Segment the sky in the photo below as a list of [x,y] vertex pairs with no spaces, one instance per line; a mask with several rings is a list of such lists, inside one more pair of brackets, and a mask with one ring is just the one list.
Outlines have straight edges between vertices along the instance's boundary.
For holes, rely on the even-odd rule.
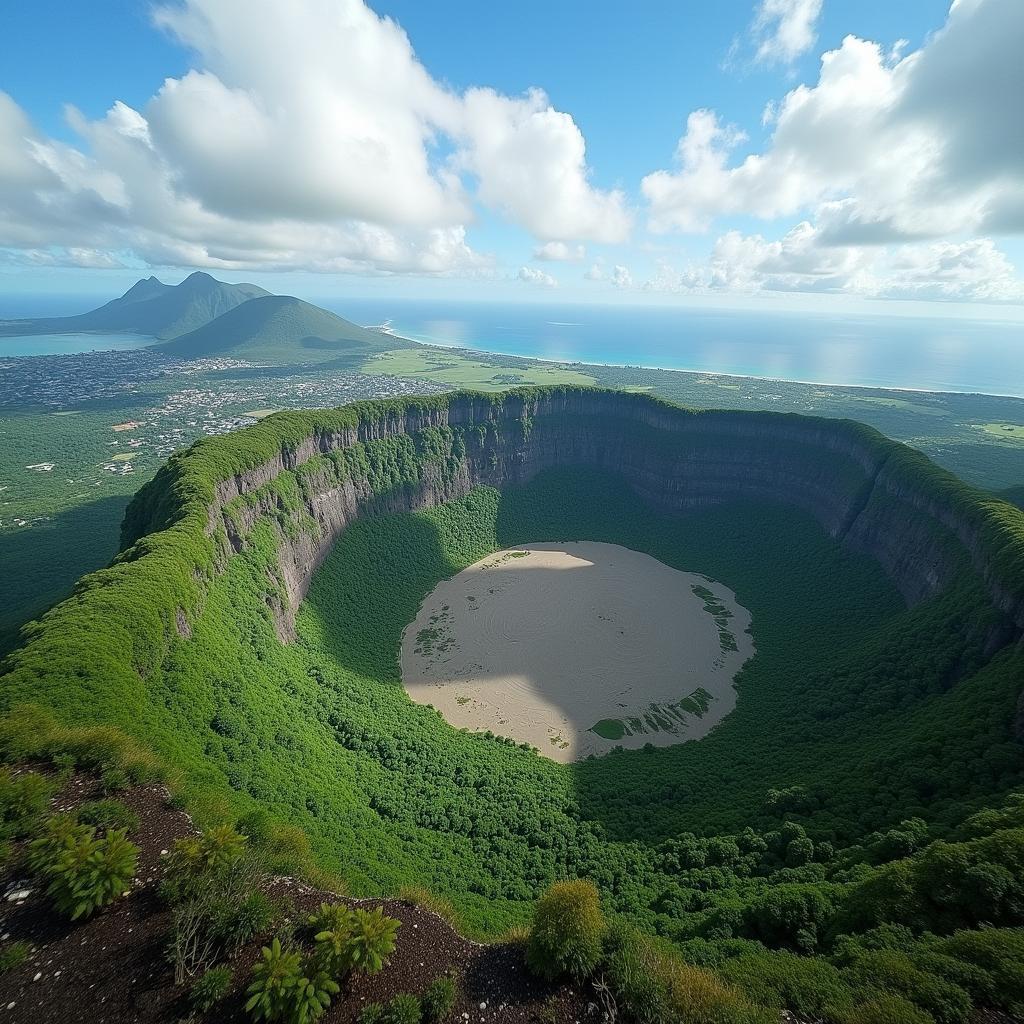
[[0,294],[110,294],[151,272],[171,282],[196,269],[301,295],[698,304],[824,310],[922,311],[1024,318],[1024,2],[1018,0],[645,0],[638,4],[537,0],[495,6],[472,0],[169,0],[164,2],[37,0],[0,11]]

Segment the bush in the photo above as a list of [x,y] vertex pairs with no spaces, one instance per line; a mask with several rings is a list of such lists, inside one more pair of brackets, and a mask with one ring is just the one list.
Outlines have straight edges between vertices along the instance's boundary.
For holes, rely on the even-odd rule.
[[0,948],[0,974],[5,973],[19,966],[24,962],[30,951],[29,943],[18,941],[4,943]]
[[605,979],[620,1009],[638,1024],[777,1024],[778,1010],[755,1007],[736,989],[726,984],[710,971],[687,964],[677,956],[662,953],[647,939],[629,928],[617,927],[610,934],[604,961]]
[[210,930],[212,938],[226,951],[232,951],[266,930],[274,923],[278,913],[277,905],[263,891],[257,890],[251,892],[238,903],[229,897],[215,900],[210,917]]
[[[936,951],[982,970],[992,979],[992,990],[985,997],[985,1001],[1016,1016],[1024,1015],[1024,930],[1018,929],[989,928],[976,931],[959,931],[935,944]],[[976,999],[982,994],[977,992]]]
[[198,979],[192,987],[189,998],[191,1006],[200,1013],[205,1013],[224,998],[230,989],[232,981],[232,970],[224,965],[207,971]]
[[551,980],[568,973],[577,980],[583,980],[592,974],[600,959],[602,942],[606,929],[596,886],[590,881],[578,880],[554,883],[538,901],[526,953],[527,963],[534,972]]
[[360,909],[352,911],[349,928],[348,953],[350,968],[361,973],[373,974],[381,969],[394,950],[396,943],[396,936],[401,923],[397,920],[384,915],[380,907],[371,912]]
[[446,1020],[454,1008],[457,996],[457,987],[454,979],[447,976],[441,976],[434,979],[428,987],[422,999],[423,1015],[428,1024],[432,1024]]
[[844,976],[855,990],[887,992],[901,996],[925,1011],[942,1024],[959,1024],[967,1019],[972,1009],[971,1001],[964,989],[945,979],[918,968],[907,954],[897,950],[880,949],[859,953],[844,971]]
[[404,993],[395,996],[383,1009],[383,1015],[380,1019],[382,1024],[420,1024],[422,1017],[422,1008],[419,1000],[412,994]]
[[724,979],[742,990],[759,1005],[781,1009],[786,1008],[805,1017],[818,1019],[834,1016],[834,1011],[853,1006],[853,998],[838,969],[825,959],[802,957],[789,952],[761,950],[725,960],[716,970]]
[[387,1024],[386,1010],[384,1006],[377,1002],[371,1002],[366,1005],[361,1012],[358,1020],[358,1024]]
[[842,1019],[843,1024],[934,1024],[932,1017],[903,998],[884,992],[857,1007]]
[[330,1005],[331,997],[339,991],[339,986],[312,962],[303,963],[300,952],[283,948],[279,939],[275,938],[270,946],[262,948],[262,957],[253,967],[252,980],[247,990],[246,1010],[255,1021],[285,1021],[289,1024],[300,1024],[319,1019]]
[[0,771],[0,821],[3,835],[10,837],[24,835],[44,812],[56,789],[54,783],[35,772],[26,772],[16,775],[4,766]]
[[168,867],[168,876],[186,886],[190,881],[204,875],[216,874],[227,870],[237,863],[243,855],[246,839],[228,824],[209,828],[197,836],[189,836],[176,840]]
[[137,814],[120,801],[112,799],[103,799],[85,803],[78,809],[77,818],[79,822],[106,828],[121,828],[131,831],[136,829],[139,824],[139,818]]
[[97,838],[95,828],[76,824],[73,820],[59,816],[49,820],[45,834],[31,843],[29,851],[29,866],[48,883],[47,890],[58,910],[69,915],[73,921],[88,916],[114,900],[129,886],[137,865],[138,848],[129,842],[123,829],[110,830],[101,838]]

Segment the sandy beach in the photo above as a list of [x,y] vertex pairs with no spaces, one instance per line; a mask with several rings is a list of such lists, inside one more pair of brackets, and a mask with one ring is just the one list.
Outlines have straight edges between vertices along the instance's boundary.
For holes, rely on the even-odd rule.
[[434,588],[403,635],[401,662],[404,686],[414,702],[433,705],[452,726],[493,733],[536,746],[542,754],[562,763],[607,752],[617,745],[636,749],[648,743],[665,746],[704,736],[735,707],[734,675],[754,652],[749,614],[728,588],[699,574],[677,571],[645,554],[602,542],[539,543],[493,553]]

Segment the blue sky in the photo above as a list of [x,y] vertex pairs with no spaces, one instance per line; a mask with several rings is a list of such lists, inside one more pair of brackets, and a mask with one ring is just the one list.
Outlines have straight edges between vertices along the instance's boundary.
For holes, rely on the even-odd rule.
[[[0,72],[0,255],[0,295],[52,290],[103,295],[152,270],[169,281],[195,268],[303,294],[551,299],[816,308],[916,308],[1016,316],[1024,303],[1024,150],[1017,107],[1023,88],[1024,5],[1012,0],[929,0],[728,0],[718,3],[479,3],[337,0],[191,0],[158,4],[38,0],[0,13],[0,36],[8,42]],[[995,153],[989,173],[973,158],[980,140]],[[943,82],[971,82],[957,91],[953,114]]]

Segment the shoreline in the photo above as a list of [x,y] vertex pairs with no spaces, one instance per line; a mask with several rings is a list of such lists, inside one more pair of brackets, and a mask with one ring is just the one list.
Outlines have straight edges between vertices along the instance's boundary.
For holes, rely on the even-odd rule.
[[410,334],[400,334],[396,329],[388,333],[394,337],[413,342],[423,347],[488,356],[502,356],[567,367],[584,368],[591,366],[609,369],[627,369],[650,370],[698,376],[723,377],[731,379],[855,390],[904,392],[914,394],[957,395],[1017,400],[1024,401],[1024,394],[1010,394],[972,390],[960,390],[887,385],[851,384],[739,373],[717,370],[702,370],[658,365],[557,359],[488,349],[473,348],[465,345],[448,345],[435,341],[427,341]]

